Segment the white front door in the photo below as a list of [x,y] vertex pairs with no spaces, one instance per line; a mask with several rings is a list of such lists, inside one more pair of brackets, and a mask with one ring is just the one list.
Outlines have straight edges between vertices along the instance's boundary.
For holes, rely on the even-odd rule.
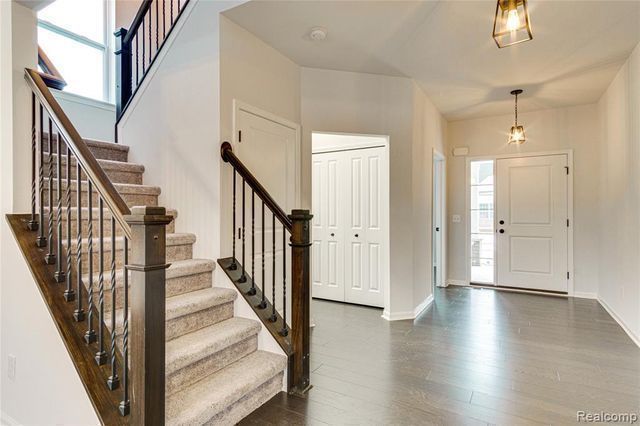
[[312,201],[314,208],[312,262],[312,293],[314,297],[379,307],[383,307],[389,255],[388,238],[388,164],[386,149],[382,147],[371,148],[313,154],[312,179]]
[[544,156],[498,159],[496,170],[497,181],[496,214],[497,266],[497,285],[502,286],[561,292],[568,292],[568,197],[567,154]]

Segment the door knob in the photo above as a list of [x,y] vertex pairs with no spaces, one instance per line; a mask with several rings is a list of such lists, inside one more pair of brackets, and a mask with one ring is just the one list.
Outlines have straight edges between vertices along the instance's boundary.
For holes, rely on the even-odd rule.
[[439,229],[441,228],[437,227],[435,228],[436,232],[439,232],[441,230]]
[[330,236],[333,237],[336,235],[333,233],[331,233]]
[[360,236],[357,234],[355,234],[355,237],[357,238]]
[[506,231],[504,229],[500,229],[499,232],[500,233],[502,234]]
[[504,220],[500,220],[499,223],[501,225],[505,224],[504,223]]

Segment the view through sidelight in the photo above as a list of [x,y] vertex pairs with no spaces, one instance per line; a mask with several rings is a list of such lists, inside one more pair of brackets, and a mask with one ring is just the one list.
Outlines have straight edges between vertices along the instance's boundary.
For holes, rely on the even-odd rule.
[[470,161],[470,245],[471,283],[495,284],[495,240],[494,217],[494,161],[490,160]]

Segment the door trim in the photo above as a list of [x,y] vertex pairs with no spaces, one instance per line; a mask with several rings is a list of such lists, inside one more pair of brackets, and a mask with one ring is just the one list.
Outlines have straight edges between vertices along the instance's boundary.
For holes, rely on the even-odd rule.
[[289,128],[295,131],[295,163],[294,167],[295,179],[295,187],[294,191],[295,205],[300,207],[301,201],[301,126],[297,123],[291,121],[259,108],[234,98],[233,101],[233,115],[232,119],[233,135],[231,143],[235,150],[238,143],[238,135],[237,118],[240,112],[243,111]]
[[[468,286],[470,283],[471,272],[470,261],[471,257],[470,226],[470,221],[471,217],[469,209],[470,199],[470,165],[471,161],[490,160],[494,160],[494,177],[495,175],[496,160],[502,159],[561,155],[567,155],[567,163],[569,168],[569,172],[567,182],[567,211],[569,222],[567,237],[568,240],[567,267],[569,274],[567,289],[567,296],[574,296],[574,203],[573,199],[574,189],[574,173],[573,149],[565,149],[563,150],[556,150],[535,152],[474,156],[466,157],[465,168],[465,201],[464,205],[465,211],[465,268],[466,274],[465,281]],[[494,271],[497,267],[497,258],[494,256]],[[494,254],[497,247],[494,244]],[[496,218],[494,214],[494,228]]]
[[[435,191],[434,193],[436,172],[434,165],[437,161],[442,163],[441,168],[441,180],[440,184],[441,198],[440,212],[441,218],[441,231],[440,245],[441,273],[441,282],[437,283],[433,282],[432,289],[432,295],[435,291],[435,287],[438,283],[442,287],[446,287],[448,282],[447,277],[447,259],[446,255],[447,243],[447,199],[446,195],[447,189],[447,180],[446,176],[447,164],[446,156],[436,148],[432,148],[432,174],[431,197],[432,206],[431,219],[431,231],[432,249],[433,251],[434,227],[433,223],[435,215]],[[433,252],[431,258],[431,272],[433,272],[434,265],[433,260]]]

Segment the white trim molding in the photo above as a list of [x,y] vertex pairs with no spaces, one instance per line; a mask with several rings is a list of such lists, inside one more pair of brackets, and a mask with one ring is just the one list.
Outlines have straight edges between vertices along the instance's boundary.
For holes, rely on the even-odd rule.
[[385,308],[381,317],[388,321],[413,320],[423,312],[433,303],[435,295],[431,294],[412,311],[405,311],[389,313]]
[[446,281],[446,285],[449,286],[470,286],[469,281],[465,280],[447,279]]
[[[111,112],[115,113],[116,109],[114,104],[107,102],[91,98],[68,92],[61,91],[56,89],[51,90],[56,99],[60,99],[66,101],[102,109]],[[115,121],[115,114],[114,116],[114,123]]]
[[640,336],[635,335],[635,334],[626,324],[604,300],[599,297],[598,296],[597,300],[600,304],[618,324],[625,332],[635,344],[636,346],[640,347]]
[[597,293],[587,292],[575,292],[574,290],[574,293],[572,297],[576,298],[593,299],[598,299],[598,297]]

